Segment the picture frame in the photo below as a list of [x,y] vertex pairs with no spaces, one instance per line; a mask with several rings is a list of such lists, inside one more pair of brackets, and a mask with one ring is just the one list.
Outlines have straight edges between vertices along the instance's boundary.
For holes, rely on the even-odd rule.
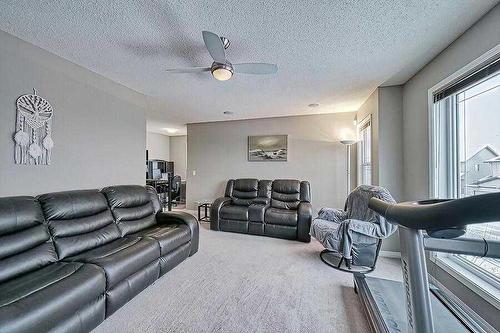
[[261,135],[257,136],[248,136],[248,147],[247,151],[248,155],[248,161],[253,162],[284,162],[288,161],[288,135]]

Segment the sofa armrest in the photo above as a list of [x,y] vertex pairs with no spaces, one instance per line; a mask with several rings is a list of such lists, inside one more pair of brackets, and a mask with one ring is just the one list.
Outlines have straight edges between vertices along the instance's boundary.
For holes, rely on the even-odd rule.
[[190,228],[191,232],[191,243],[190,256],[197,252],[199,244],[199,226],[198,222],[195,217],[190,214],[183,212],[163,212],[161,211],[156,214],[156,221],[158,225],[166,225],[176,223],[181,223],[185,224]]
[[220,209],[224,206],[230,204],[232,198],[228,197],[221,197],[217,199],[211,204],[210,213],[210,229],[218,231],[219,229],[219,217]]
[[297,212],[298,216],[297,227],[297,240],[304,242],[310,242],[310,228],[312,220],[312,205],[308,202],[301,202],[298,206]]
[[254,203],[249,206],[248,214],[249,216],[249,221],[252,222],[257,222],[264,223],[265,212],[270,205],[268,204]]

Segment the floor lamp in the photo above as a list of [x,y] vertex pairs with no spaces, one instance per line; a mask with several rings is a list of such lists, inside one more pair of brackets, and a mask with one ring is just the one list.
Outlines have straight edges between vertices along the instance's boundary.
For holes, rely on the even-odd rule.
[[347,195],[349,195],[351,187],[350,182],[351,178],[350,169],[350,164],[351,146],[357,142],[354,140],[341,140],[340,142],[344,145],[346,146],[347,154]]

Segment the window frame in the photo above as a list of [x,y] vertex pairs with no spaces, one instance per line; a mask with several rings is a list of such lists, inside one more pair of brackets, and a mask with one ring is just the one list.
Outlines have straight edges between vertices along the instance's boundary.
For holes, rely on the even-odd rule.
[[428,134],[429,144],[428,157],[429,161],[428,168],[429,176],[428,181],[429,195],[431,198],[435,198],[435,188],[434,183],[435,175],[434,164],[435,160],[434,151],[435,141],[433,137],[433,130],[435,125],[433,116],[434,110],[434,95],[435,93],[455,84],[457,82],[473,73],[483,67],[494,61],[500,57],[500,44],[491,49],[462,68],[436,84],[429,89],[428,90]]
[[[452,86],[459,81],[491,63],[500,57],[500,44],[499,44],[481,56],[472,61],[462,68],[441,81],[428,90],[428,137],[429,141],[428,160],[428,172],[429,176],[428,180],[429,198],[436,198],[437,180],[436,165],[437,153],[436,148],[437,144],[436,139],[433,134],[438,124],[435,116],[434,105],[435,107],[434,97],[435,93],[443,90],[448,87]],[[491,287],[500,291],[500,285],[496,279],[492,278],[485,272],[469,263],[464,259],[452,255],[435,252],[430,252],[429,259],[437,265],[444,269],[467,287],[498,309],[500,309],[500,300],[491,295]],[[450,125],[454,126],[453,130],[457,130],[457,124],[450,120]],[[460,188],[453,190],[458,193]],[[459,185],[459,180],[454,186]]]
[[370,128],[370,180],[371,180],[369,185],[373,184],[373,129],[372,116],[373,115],[369,114],[363,118],[357,125],[357,135],[358,139],[357,148],[357,170],[358,170],[356,179],[358,186],[362,184],[363,177],[362,172],[363,172],[362,157],[361,141],[360,139],[361,131],[365,129],[369,126]]

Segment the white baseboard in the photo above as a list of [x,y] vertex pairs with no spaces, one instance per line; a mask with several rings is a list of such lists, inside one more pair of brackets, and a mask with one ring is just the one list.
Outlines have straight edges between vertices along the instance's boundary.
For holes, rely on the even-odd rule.
[[401,254],[400,252],[392,251],[385,251],[381,250],[379,253],[380,256],[382,257],[391,258],[395,258],[399,259],[401,258]]

